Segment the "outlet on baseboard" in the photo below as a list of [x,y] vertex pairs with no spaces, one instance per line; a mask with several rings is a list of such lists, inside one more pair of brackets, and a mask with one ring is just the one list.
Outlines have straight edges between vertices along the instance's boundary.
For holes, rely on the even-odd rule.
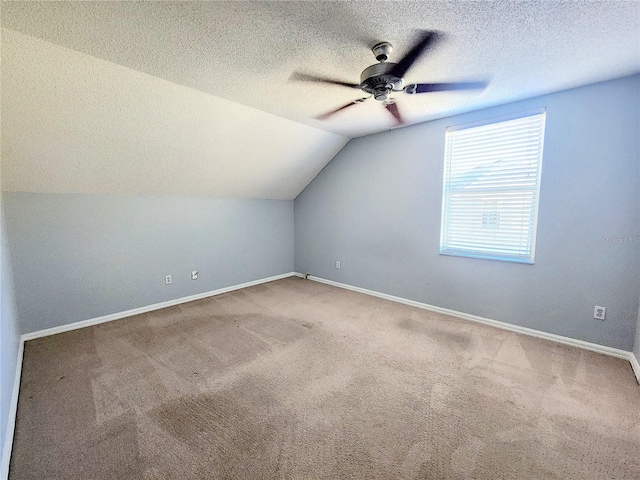
[[605,320],[606,312],[606,307],[599,306],[595,306],[594,309],[594,319],[603,320]]

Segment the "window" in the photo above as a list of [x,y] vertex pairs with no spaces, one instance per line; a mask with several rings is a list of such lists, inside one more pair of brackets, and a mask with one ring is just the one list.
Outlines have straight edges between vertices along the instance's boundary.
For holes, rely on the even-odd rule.
[[534,264],[534,257],[546,111],[539,110],[491,123],[486,122],[447,128],[446,136],[442,216],[440,254],[509,261]]

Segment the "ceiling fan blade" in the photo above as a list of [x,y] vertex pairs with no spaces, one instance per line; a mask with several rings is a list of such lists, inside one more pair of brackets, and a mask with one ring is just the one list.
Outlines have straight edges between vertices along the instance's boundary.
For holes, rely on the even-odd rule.
[[324,77],[320,77],[312,75],[302,73],[298,72],[294,72],[289,78],[290,81],[301,81],[330,84],[343,86],[353,88],[360,88],[360,85],[341,81]]
[[313,118],[315,118],[319,120],[324,120],[328,118],[336,113],[345,109],[352,106],[362,102],[368,98],[361,98],[363,99],[358,99],[342,106],[333,110],[317,116]]
[[459,82],[457,83],[426,83],[407,85],[404,89],[405,93],[412,94],[425,93],[443,91],[468,90],[477,89],[483,89],[487,87],[487,82]]
[[405,56],[401,60],[397,62],[396,66],[391,70],[390,74],[399,78],[403,78],[405,74],[413,64],[426,50],[430,45],[433,46],[434,42],[442,36],[439,32],[433,31],[421,31],[417,37],[417,41]]
[[393,115],[399,124],[403,124],[405,122],[404,121],[398,110],[397,104],[393,103],[388,103],[390,104],[385,104],[385,108]]

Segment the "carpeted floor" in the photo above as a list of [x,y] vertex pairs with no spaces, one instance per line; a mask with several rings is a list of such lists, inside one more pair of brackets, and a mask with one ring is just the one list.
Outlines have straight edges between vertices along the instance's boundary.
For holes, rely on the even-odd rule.
[[10,479],[187,479],[191,478],[286,479],[356,478],[369,479],[640,479],[640,390],[626,361],[488,327],[297,278],[289,278],[232,293],[26,343]]

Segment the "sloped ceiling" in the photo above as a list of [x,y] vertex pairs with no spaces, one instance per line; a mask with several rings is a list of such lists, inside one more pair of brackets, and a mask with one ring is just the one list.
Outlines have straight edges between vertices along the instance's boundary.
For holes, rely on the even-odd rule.
[[347,142],[346,138],[242,105],[10,30],[2,30],[2,186],[3,190],[57,193],[100,193],[234,197],[276,199],[293,199]]
[[391,60],[402,55],[411,43],[415,29],[436,29],[447,34],[443,43],[415,64],[406,77],[407,83],[489,79],[485,91],[435,93],[397,98],[408,124],[640,72],[640,2],[634,1],[573,2],[535,1],[448,2],[439,0],[409,2],[3,2],[2,91],[3,188],[54,191],[76,191],[293,198],[350,138],[394,128],[391,116],[374,99],[351,108],[322,123],[312,117],[362,96],[349,88],[287,81],[294,70],[358,82],[361,70],[376,62],[368,47],[381,40],[394,44]]

